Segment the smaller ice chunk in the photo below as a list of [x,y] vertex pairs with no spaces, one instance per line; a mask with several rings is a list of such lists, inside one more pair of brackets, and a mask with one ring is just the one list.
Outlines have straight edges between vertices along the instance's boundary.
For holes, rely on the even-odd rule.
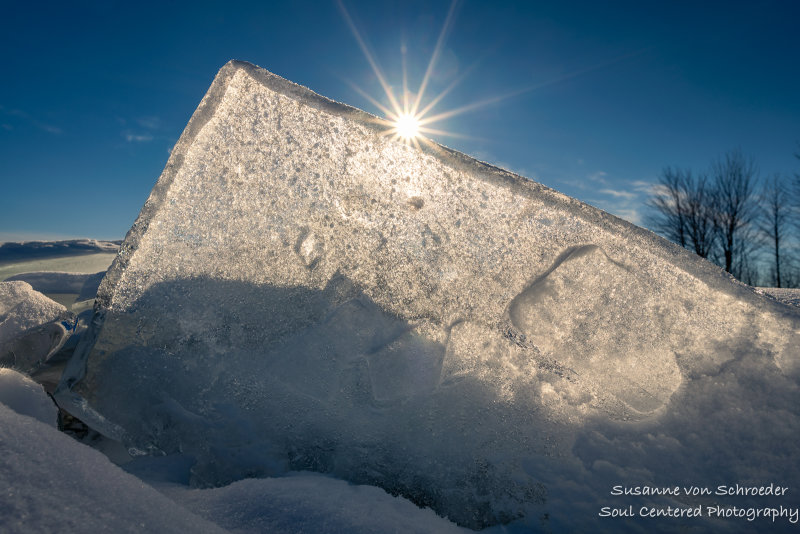
[[61,319],[67,316],[65,307],[46,297],[33,289],[29,283],[22,281],[0,282],[0,344],[7,342],[30,328]]
[[36,291],[25,281],[13,281],[0,283],[0,365],[15,368],[30,373],[51,355],[57,352],[69,336],[68,330],[62,322],[71,325],[72,315],[66,308]]

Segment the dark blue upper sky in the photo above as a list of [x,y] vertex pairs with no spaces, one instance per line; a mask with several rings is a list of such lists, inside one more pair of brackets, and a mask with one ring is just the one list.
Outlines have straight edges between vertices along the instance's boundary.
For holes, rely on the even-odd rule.
[[[432,97],[466,72],[462,80],[435,108],[444,111],[504,95],[514,95],[443,121],[434,126],[466,137],[431,137],[448,146],[519,173],[636,222],[641,222],[648,188],[666,164],[702,170],[724,151],[738,147],[756,160],[763,175],[799,171],[800,163],[794,156],[800,140],[800,40],[800,1],[629,1],[480,2],[460,1],[426,94]],[[349,85],[354,84],[384,103],[386,98],[335,0],[316,2],[3,2],[0,18],[0,185],[0,241],[68,237],[123,238],[167,161],[168,154],[219,68],[232,58],[249,61],[333,99],[379,114],[378,109]],[[399,93],[401,82],[401,43],[406,43],[410,89],[418,88],[450,7],[450,1],[347,2],[343,3],[389,80]]]

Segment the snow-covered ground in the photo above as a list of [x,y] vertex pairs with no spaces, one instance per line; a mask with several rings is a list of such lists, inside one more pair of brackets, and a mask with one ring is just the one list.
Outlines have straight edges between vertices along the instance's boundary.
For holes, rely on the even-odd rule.
[[89,239],[60,242],[40,242],[6,243],[0,245],[0,281],[11,281],[20,280],[28,283],[36,290],[76,314],[91,308],[100,281],[116,255],[119,242],[98,241]]
[[796,288],[757,288],[757,290],[770,296],[783,303],[800,307],[800,289]]
[[41,260],[50,258],[69,257],[91,254],[106,253],[115,254],[119,247],[121,241],[106,241],[91,239],[76,239],[78,240],[55,241],[32,241],[0,243],[0,266],[9,263],[16,263],[22,261]]
[[[87,533],[91,532],[184,533],[188,530],[200,533],[234,532],[317,533],[449,533],[466,532],[448,521],[401,498],[392,497],[378,488],[353,485],[314,473],[292,473],[280,479],[243,480],[222,488],[204,490],[190,489],[187,484],[191,459],[181,457],[161,458],[144,458],[126,463],[123,469],[93,448],[55,429],[57,408],[39,384],[10,369],[0,369],[0,530],[5,533]],[[105,443],[98,448],[110,447]]]
[[[1,386],[6,390],[13,390],[11,394],[3,394],[0,409],[0,472],[2,492],[0,500],[0,531],[9,533],[110,532],[223,532],[219,528],[174,503],[135,477],[125,473],[101,454],[53,428],[54,420],[48,424],[26,413],[32,392],[25,377],[3,370]],[[38,405],[52,402],[40,388],[34,401]]]

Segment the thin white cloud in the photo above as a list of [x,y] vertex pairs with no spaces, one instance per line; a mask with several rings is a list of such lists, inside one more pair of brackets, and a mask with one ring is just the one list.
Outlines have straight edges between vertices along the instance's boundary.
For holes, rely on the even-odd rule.
[[654,183],[642,180],[638,180],[631,182],[634,190],[639,192],[648,194],[652,194],[658,185]]
[[56,135],[63,133],[61,129],[57,127],[48,124],[40,123],[35,120],[34,125],[47,132]]
[[127,142],[133,142],[137,143],[144,142],[148,142],[153,140],[153,136],[149,134],[136,134],[128,132],[123,132],[123,136]]
[[604,210],[641,227],[644,220],[644,210],[648,196],[659,193],[659,185],[645,180],[635,180],[621,183],[621,187],[600,189],[597,193],[607,196],[604,198],[597,198],[589,202]]
[[156,130],[160,128],[162,123],[161,119],[156,116],[149,116],[136,119],[137,124],[143,128],[151,130]]
[[593,205],[600,207],[599,208],[636,225],[642,226],[642,217],[637,206],[631,204],[628,198],[620,201],[601,199],[588,201]]
[[115,117],[118,123],[122,126],[130,125],[138,127],[134,129],[129,127],[121,131],[122,137],[129,143],[147,143],[157,139],[161,139],[162,135],[158,133],[162,126],[163,122],[159,116],[151,115],[128,120],[120,116]]
[[665,196],[669,196],[669,191],[667,187],[661,184],[653,184],[649,191],[650,194],[655,195]]
[[604,178],[609,175],[603,171],[598,171],[591,174],[587,175],[587,179],[594,182],[605,184],[607,184],[607,180]]
[[642,221],[641,215],[637,209],[633,208],[622,208],[612,212],[613,214],[634,224],[641,226]]
[[635,198],[639,195],[629,191],[625,191],[609,189],[603,189],[599,191],[599,193],[612,196],[616,198],[622,198],[630,200]]
[[[18,109],[8,109],[1,105],[0,106],[0,112],[9,117],[14,117],[39,129],[48,133],[56,135],[60,135],[63,131],[62,129],[51,124],[45,123],[33,117],[25,111]],[[5,122],[2,127],[7,130],[13,129],[13,125]]]

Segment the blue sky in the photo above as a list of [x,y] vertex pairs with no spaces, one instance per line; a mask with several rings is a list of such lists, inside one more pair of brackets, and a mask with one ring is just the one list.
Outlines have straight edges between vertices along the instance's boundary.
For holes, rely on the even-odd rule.
[[[724,151],[739,147],[756,161],[763,175],[800,171],[795,155],[800,149],[800,40],[797,36],[800,1],[483,2],[464,0],[458,3],[425,97],[432,98],[459,77],[462,81],[440,101],[436,112],[512,95],[432,125],[461,137],[429,136],[450,147],[521,174],[635,222],[643,222],[648,189],[666,164],[703,170]],[[134,221],[187,122],[220,67],[232,58],[249,61],[331,98],[380,114],[371,102],[352,88],[353,84],[384,103],[386,99],[336,0],[315,2],[3,2],[0,29],[2,81],[0,93],[0,241],[78,237],[121,239]],[[360,2],[345,0],[344,5],[392,86],[401,90],[401,45],[405,42],[410,88],[415,91],[421,81],[452,3],[448,1]]]

